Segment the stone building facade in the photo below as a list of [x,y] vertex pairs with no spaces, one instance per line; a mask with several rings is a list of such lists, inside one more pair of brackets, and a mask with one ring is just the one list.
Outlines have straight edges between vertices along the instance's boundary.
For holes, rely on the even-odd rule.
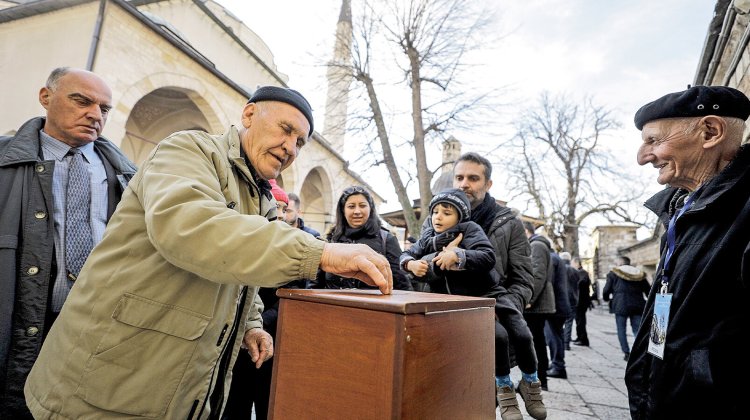
[[694,85],[713,85],[730,86],[742,91],[746,94],[750,94],[750,3],[746,0],[717,0],[715,3],[714,16],[709,26],[694,81]]
[[606,275],[616,264],[617,257],[622,255],[619,249],[633,245],[638,242],[636,235],[637,226],[625,225],[606,225],[596,227],[592,234],[593,256],[592,270],[593,278],[600,279],[606,278]]
[[[213,133],[223,133],[230,124],[238,124],[242,107],[258,85],[287,86],[288,77],[277,69],[272,52],[256,34],[220,5],[210,0],[47,0],[27,1],[0,1],[0,76],[5,107],[0,115],[0,134],[12,134],[25,121],[44,112],[37,99],[39,91],[52,68],[63,66],[86,68],[102,76],[112,88],[114,109],[102,134],[114,142],[137,164],[142,162],[161,139],[174,132],[189,129],[198,129]],[[333,223],[336,202],[341,190],[354,184],[369,186],[355,173],[349,170],[339,151],[335,150],[323,136],[316,132],[295,163],[279,177],[278,182],[284,189],[300,195],[306,224],[323,232]],[[382,198],[375,192],[376,205],[382,203]]]

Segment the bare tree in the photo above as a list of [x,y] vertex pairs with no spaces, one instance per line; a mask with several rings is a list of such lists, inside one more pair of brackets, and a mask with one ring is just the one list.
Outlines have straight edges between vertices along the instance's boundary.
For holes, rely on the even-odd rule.
[[[353,91],[361,101],[359,110],[351,111],[348,128],[360,139],[365,139],[366,149],[377,157],[370,163],[385,166],[403,210],[408,230],[418,236],[432,196],[430,185],[435,172],[428,167],[426,148],[438,142],[447,130],[465,126],[472,112],[480,112],[491,92],[473,93],[461,84],[460,77],[466,63],[466,54],[480,44],[479,34],[489,21],[489,14],[476,8],[476,2],[469,0],[364,0],[360,3],[353,3],[351,62],[338,61],[327,64],[348,70],[336,73],[343,77],[351,77],[356,82]],[[417,182],[421,206],[421,217],[417,218],[407,191],[410,182]]]
[[557,249],[562,248],[577,256],[579,252],[579,230],[584,220],[595,214],[600,215],[610,221],[627,222],[643,225],[646,221],[633,207],[633,203],[640,203],[644,189],[638,180],[618,169],[618,161],[602,144],[603,138],[620,126],[609,110],[592,102],[591,98],[584,98],[581,103],[576,103],[565,95],[553,97],[548,93],[541,93],[538,104],[523,111],[516,125],[517,132],[514,138],[503,146],[505,157],[504,161],[509,177],[509,186],[518,193],[516,198],[525,198],[530,206],[538,210],[540,218],[546,221],[545,230]]

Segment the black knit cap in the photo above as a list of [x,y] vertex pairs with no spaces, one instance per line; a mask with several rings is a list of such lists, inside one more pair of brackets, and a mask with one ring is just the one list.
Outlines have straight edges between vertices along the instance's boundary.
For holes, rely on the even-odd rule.
[[634,120],[636,126],[640,131],[646,123],[654,120],[668,118],[701,117],[711,115],[740,118],[745,121],[750,115],[750,101],[745,94],[736,89],[722,86],[694,86],[683,91],[668,94],[643,106],[636,112]]
[[470,220],[471,212],[470,203],[465,193],[459,189],[454,188],[444,190],[434,196],[430,203],[429,210],[431,215],[435,206],[440,203],[446,203],[456,208],[459,214],[459,222],[465,222]]
[[303,113],[310,125],[308,136],[312,135],[314,126],[311,106],[307,100],[297,91],[292,89],[274,86],[264,86],[258,88],[253,94],[247,103],[266,101],[277,101],[286,103],[293,106]]

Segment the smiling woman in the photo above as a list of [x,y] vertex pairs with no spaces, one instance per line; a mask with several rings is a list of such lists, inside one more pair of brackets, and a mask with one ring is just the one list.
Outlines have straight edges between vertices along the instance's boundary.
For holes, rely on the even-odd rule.
[[[362,186],[352,186],[345,189],[340,196],[337,204],[335,225],[326,237],[328,242],[341,243],[358,243],[365,244],[388,259],[393,276],[394,289],[411,290],[411,286],[405,275],[399,267],[398,261],[401,253],[401,249],[396,237],[382,227],[371,194]],[[313,288],[327,288],[331,289],[354,288],[372,288],[358,280],[319,271],[316,279],[310,283]]]

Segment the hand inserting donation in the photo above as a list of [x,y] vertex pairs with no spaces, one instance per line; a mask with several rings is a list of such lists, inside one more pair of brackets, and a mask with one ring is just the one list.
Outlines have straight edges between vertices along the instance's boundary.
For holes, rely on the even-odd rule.
[[344,277],[355,278],[367,284],[378,287],[383,294],[390,294],[393,286],[392,274],[388,260],[382,255],[376,252],[366,245],[360,244],[326,243],[321,258],[320,268],[324,271]]

